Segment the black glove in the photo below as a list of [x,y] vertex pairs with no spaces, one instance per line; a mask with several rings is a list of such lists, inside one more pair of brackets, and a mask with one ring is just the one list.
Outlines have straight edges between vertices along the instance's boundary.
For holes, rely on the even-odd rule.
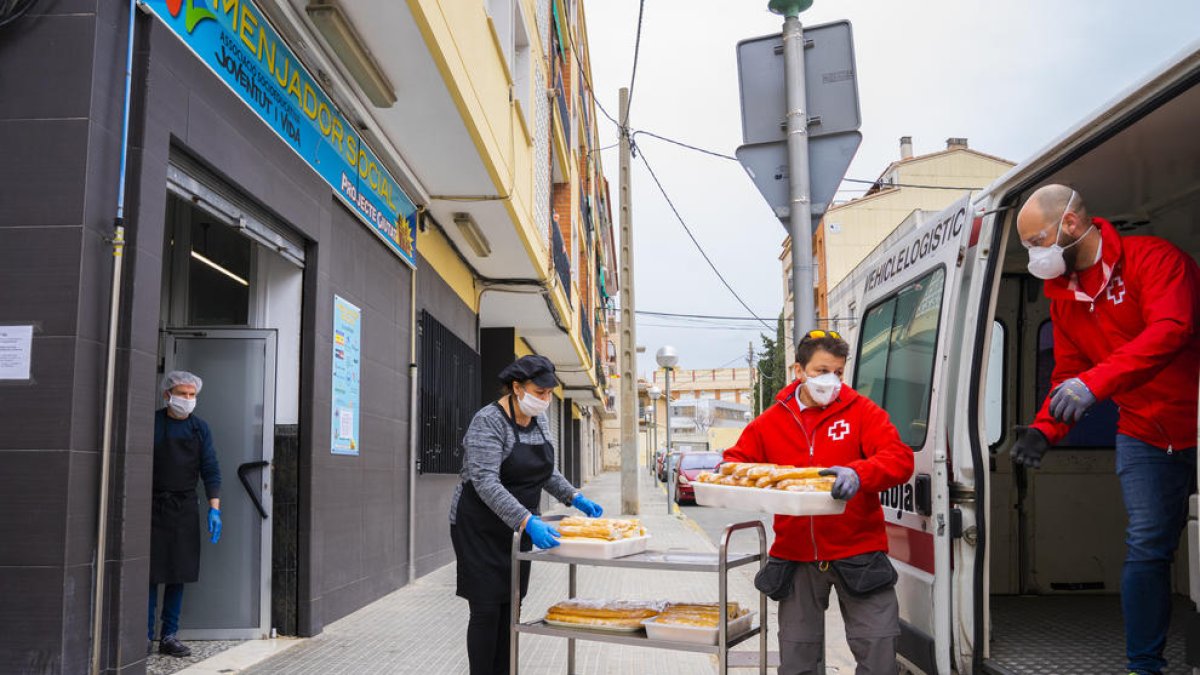
[[1032,468],[1039,468],[1043,456],[1049,450],[1050,445],[1043,433],[1031,427],[1021,426],[1015,426],[1014,431],[1018,437],[1011,451],[1013,462]]

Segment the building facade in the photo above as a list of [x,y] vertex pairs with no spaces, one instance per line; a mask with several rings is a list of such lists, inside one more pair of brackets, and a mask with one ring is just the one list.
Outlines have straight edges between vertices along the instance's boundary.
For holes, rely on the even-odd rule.
[[461,436],[477,408],[498,397],[497,374],[514,357],[533,352],[551,357],[563,381],[550,414],[560,470],[577,483],[600,471],[607,391],[604,308],[617,287],[608,188],[600,162],[583,5],[573,0],[290,2],[146,0],[134,3],[41,3],[0,33],[0,76],[22,95],[0,97],[0,323],[31,335],[15,345],[30,371],[0,381],[0,503],[4,508],[0,554],[0,673],[85,673],[95,644],[103,672],[145,672],[153,429],[162,372],[177,368],[196,371],[205,381],[195,413],[211,425],[222,466],[223,540],[202,549],[201,580],[184,594],[183,638],[256,638],[278,633],[305,636],[453,559],[446,514],[462,461]]
[[[829,292],[907,218],[919,211],[940,211],[967,191],[985,187],[1013,166],[1011,162],[970,148],[966,138],[953,137],[946,140],[945,148],[937,152],[914,156],[912,138],[907,136],[900,139],[900,158],[886,167],[862,197],[832,205],[820,221],[814,235],[813,256],[815,266],[814,283],[814,303],[821,327],[839,330],[853,320],[849,317],[831,317],[829,307]],[[786,344],[792,345],[792,287],[791,242],[789,237],[783,243],[780,257],[785,300],[783,309]],[[787,349],[788,368],[794,360],[793,350]]]

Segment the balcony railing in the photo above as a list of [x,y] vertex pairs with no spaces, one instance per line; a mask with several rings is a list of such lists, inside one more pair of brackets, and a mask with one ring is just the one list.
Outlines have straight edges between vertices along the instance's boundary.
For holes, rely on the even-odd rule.
[[585,306],[581,311],[581,337],[587,354],[595,361],[595,355],[592,322],[594,319],[589,310]]
[[561,61],[559,65],[555,70],[555,90],[557,103],[564,134],[568,147],[572,147],[569,110],[561,64]]
[[552,219],[551,228],[552,260],[565,294],[567,301],[571,302],[571,265],[559,224],[556,219]]

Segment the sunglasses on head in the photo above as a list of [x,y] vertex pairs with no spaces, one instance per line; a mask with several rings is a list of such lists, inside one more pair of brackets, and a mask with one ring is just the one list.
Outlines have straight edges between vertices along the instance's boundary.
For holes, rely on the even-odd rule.
[[837,331],[828,331],[819,329],[815,329],[808,332],[805,336],[804,340],[813,339],[817,339],[827,337],[831,337],[835,339],[841,339],[842,337]]

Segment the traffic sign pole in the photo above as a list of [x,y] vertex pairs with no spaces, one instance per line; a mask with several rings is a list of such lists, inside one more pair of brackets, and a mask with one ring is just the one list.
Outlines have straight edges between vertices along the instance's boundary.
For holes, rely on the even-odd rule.
[[782,32],[784,49],[787,108],[786,118],[790,181],[789,186],[789,212],[792,253],[793,345],[798,345],[803,336],[815,327],[811,205],[808,147],[808,115],[806,109],[803,30],[797,12],[786,15]]

